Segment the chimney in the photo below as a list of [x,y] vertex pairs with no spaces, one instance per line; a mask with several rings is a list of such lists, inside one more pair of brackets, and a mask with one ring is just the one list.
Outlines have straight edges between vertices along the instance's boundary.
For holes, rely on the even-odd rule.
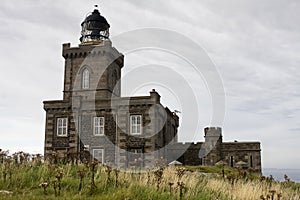
[[150,95],[151,99],[153,99],[156,103],[160,103],[160,96],[156,91],[155,89],[152,89],[152,91],[150,91]]

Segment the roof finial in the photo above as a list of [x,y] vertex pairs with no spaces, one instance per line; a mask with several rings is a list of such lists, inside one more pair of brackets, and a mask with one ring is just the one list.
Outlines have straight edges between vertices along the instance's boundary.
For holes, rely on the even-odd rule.
[[98,5],[96,4],[94,6],[96,10],[98,7]]

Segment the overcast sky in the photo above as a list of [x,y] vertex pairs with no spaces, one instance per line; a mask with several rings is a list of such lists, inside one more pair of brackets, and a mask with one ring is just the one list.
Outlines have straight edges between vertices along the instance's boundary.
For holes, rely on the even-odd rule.
[[[260,141],[262,146],[263,167],[292,168],[300,168],[300,89],[300,22],[300,0],[228,0],[224,1],[210,0],[173,1],[169,0],[135,1],[108,0],[94,1],[71,1],[29,0],[23,1],[3,0],[0,7],[0,59],[1,63],[0,86],[0,149],[23,150],[33,153],[43,153],[45,111],[43,109],[42,100],[62,99],[64,63],[62,56],[62,43],[71,42],[72,46],[78,45],[80,34],[80,25],[87,13],[93,11],[93,4],[99,4],[101,14],[106,17],[111,26],[110,30],[112,39],[125,32],[146,27],[153,27],[171,30],[183,34],[205,49],[208,55],[215,64],[223,81],[226,97],[226,114],[223,126],[223,140],[228,141]],[[143,62],[143,55],[149,63],[152,57],[157,56],[157,52],[139,52],[125,57],[125,62],[128,68],[138,62]],[[200,130],[207,126],[206,121],[202,120]],[[168,105],[168,99],[161,94],[164,103]],[[202,130],[196,139],[203,140]],[[181,139],[191,139],[181,135]],[[124,88],[126,92],[126,83],[122,83]],[[118,43],[113,44],[118,50]],[[209,113],[204,108],[202,113]],[[144,95],[150,94],[145,90]]]

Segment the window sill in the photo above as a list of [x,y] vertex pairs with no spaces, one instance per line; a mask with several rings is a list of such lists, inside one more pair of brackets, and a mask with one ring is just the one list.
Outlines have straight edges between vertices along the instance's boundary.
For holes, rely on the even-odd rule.
[[55,135],[58,137],[68,137],[68,135]]

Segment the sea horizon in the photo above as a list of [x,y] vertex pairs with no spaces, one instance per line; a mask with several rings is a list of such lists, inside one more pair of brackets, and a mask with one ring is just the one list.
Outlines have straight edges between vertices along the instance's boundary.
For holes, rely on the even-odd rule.
[[292,168],[263,168],[262,171],[263,176],[268,176],[272,175],[275,180],[278,181],[285,181],[284,176],[285,175],[287,175],[290,179],[292,181],[300,183],[300,169]]

